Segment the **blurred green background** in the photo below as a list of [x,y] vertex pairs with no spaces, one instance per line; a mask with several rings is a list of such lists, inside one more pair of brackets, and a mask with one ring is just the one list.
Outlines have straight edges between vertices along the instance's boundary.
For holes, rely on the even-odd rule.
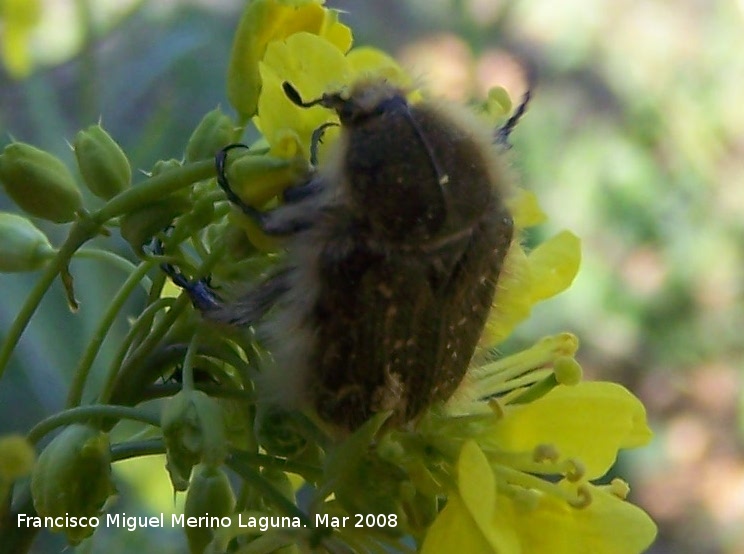
[[[524,186],[536,191],[550,220],[534,238],[568,228],[582,237],[584,260],[573,289],[539,307],[511,341],[515,346],[565,329],[576,333],[583,343],[579,358],[590,377],[622,382],[644,400],[656,437],[651,447],[623,456],[618,472],[632,484],[632,499],[647,510],[661,527],[654,553],[744,553],[744,442],[742,438],[742,362],[744,358],[744,0],[563,0],[378,0],[371,2],[327,1],[329,5],[349,12],[342,17],[355,31],[355,44],[370,44],[391,52],[436,93],[459,100],[482,99],[490,86],[504,85],[516,100],[531,81],[535,100],[513,136],[513,165]],[[228,109],[223,83],[231,39],[244,2],[236,0],[98,1],[47,0],[39,3],[38,19],[29,16],[28,0],[0,0],[4,66],[0,71],[0,147],[15,137],[73,161],[68,142],[77,130],[100,120],[127,151],[135,168],[149,169],[156,160],[181,156],[189,134],[204,113],[219,104]],[[69,375],[99,316],[124,275],[94,261],[74,262],[81,311],[70,315],[59,288],[49,295],[27,331],[0,386],[0,432],[27,431],[36,421],[62,408]],[[119,511],[169,511],[174,509],[161,459],[155,461],[156,474],[137,465],[123,468]],[[107,531],[79,551],[131,552],[136,548],[180,553],[185,544],[177,532]],[[0,275],[0,335],[7,329],[36,277]],[[64,542],[46,534],[35,545],[35,552],[61,552]],[[98,358],[105,361],[127,324],[122,320]],[[23,4],[21,26],[8,8]],[[128,248],[114,237],[107,240],[128,257]],[[0,209],[13,209],[2,195]],[[60,231],[45,228],[55,241]]]

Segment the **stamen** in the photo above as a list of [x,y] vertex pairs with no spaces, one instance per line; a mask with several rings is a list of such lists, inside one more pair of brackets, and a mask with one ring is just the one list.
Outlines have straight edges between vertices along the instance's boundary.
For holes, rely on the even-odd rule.
[[523,489],[539,491],[560,499],[575,507],[580,508],[588,506],[591,502],[591,495],[588,487],[584,484],[580,485],[578,489],[579,494],[578,498],[565,488],[556,483],[552,483],[541,478],[503,465],[493,465],[492,469],[499,485],[509,485],[522,487]]
[[577,384],[581,381],[583,373],[581,366],[573,357],[563,356],[554,361],[553,370],[558,383],[565,385],[572,386]]
[[505,415],[504,409],[501,403],[498,399],[494,398],[490,398],[488,401],[488,406],[492,411],[499,419],[503,419]]
[[578,348],[578,341],[574,335],[568,333],[564,333],[550,337],[546,337],[528,349],[489,364],[483,366],[472,372],[473,383],[477,388],[481,397],[486,397],[496,393],[502,384],[510,380],[532,371],[550,366],[557,358],[565,356],[572,356]]
[[610,484],[601,487],[620,499],[625,500],[630,492],[630,487],[627,482],[619,478],[616,478],[612,480]]
[[[534,374],[547,375],[526,389],[512,391],[514,393],[509,395],[509,399],[503,402],[511,404],[525,404],[537,400],[549,392],[559,384],[551,370],[535,371]],[[509,384],[513,383],[510,380]]]
[[542,462],[546,461],[553,462],[557,462],[560,457],[560,454],[555,445],[551,444],[541,444],[536,447],[533,452],[533,460],[536,462]]
[[525,489],[518,487],[509,486],[507,491],[514,501],[515,502],[520,504],[523,509],[531,511],[537,509],[542,495],[536,491]]
[[579,460],[575,458],[571,458],[565,461],[569,465],[569,469],[565,473],[566,479],[571,482],[577,482],[584,478],[586,471],[585,465]]
[[551,445],[540,445],[532,453],[494,452],[490,451],[486,453],[490,462],[499,465],[503,465],[519,471],[534,475],[549,476],[556,477],[561,476],[570,482],[578,482],[585,476],[585,468],[581,461],[571,458],[559,461],[560,453]]
[[578,487],[577,492],[578,497],[569,501],[570,505],[576,508],[582,509],[587,507],[591,504],[593,499],[591,494],[591,490],[587,484],[583,484]]

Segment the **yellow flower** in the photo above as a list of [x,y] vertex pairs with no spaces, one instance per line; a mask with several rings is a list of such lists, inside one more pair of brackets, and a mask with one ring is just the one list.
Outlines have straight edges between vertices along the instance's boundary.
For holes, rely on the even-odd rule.
[[[500,343],[513,331],[517,324],[529,317],[533,305],[557,294],[568,288],[577,274],[581,259],[580,242],[577,237],[568,231],[564,231],[547,240],[529,253],[516,241],[512,244],[505,261],[503,272],[499,279],[494,308],[488,322],[481,341],[481,345],[490,346]],[[514,219],[515,227],[519,230],[541,223],[546,219],[533,193],[518,190],[508,203]]]
[[[306,32],[301,32],[269,44],[259,65],[262,87],[258,103],[258,116],[253,120],[274,150],[291,136],[295,140],[296,148],[308,158],[312,133],[325,122],[339,122],[334,112],[320,106],[309,108],[298,107],[288,99],[282,88],[284,82],[290,82],[305,100],[312,100],[327,92],[342,90],[361,78],[370,75],[382,76],[404,87],[410,86],[410,79],[390,57],[379,51],[371,48],[355,48],[348,53],[323,37]],[[325,143],[333,142],[330,129]]]
[[457,465],[458,487],[449,497],[446,506],[429,530],[422,549],[423,554],[454,551],[464,554],[477,553],[517,554],[539,552],[581,554],[624,554],[641,552],[649,546],[655,537],[656,528],[646,513],[614,494],[620,487],[595,487],[585,483],[579,484],[564,481],[551,486],[581,500],[579,507],[574,507],[558,495],[513,485],[504,475],[494,476],[492,464],[484,453],[474,441],[468,441],[464,446]]
[[[405,87],[410,87],[411,81],[394,60],[376,49],[365,47],[350,49],[352,41],[351,30],[338,22],[338,12],[322,8],[322,3],[306,0],[258,0],[251,3],[243,15],[234,44],[228,79],[228,92],[232,104],[245,117],[253,116],[253,122],[270,148],[264,156],[257,155],[248,160],[239,159],[227,169],[231,185],[244,201],[259,208],[272,207],[283,190],[297,182],[307,170],[313,132],[325,123],[338,121],[335,113],[321,107],[303,108],[297,106],[288,99],[282,87],[284,82],[290,82],[305,100],[312,100],[327,92],[342,90],[363,76],[382,76]],[[235,223],[242,227],[253,244],[263,251],[277,250],[278,240],[267,236],[249,219],[236,214]],[[248,164],[273,167],[259,172],[250,173],[248,181],[240,177],[239,166]],[[323,160],[326,147],[334,141],[337,131],[332,128],[326,130],[318,155]],[[288,160],[286,168],[278,166],[277,160]]]
[[27,77],[32,69],[33,63],[31,53],[31,36],[41,17],[41,6],[39,0],[2,0],[0,4],[0,18],[3,22],[4,31],[0,36],[0,46],[3,62],[10,75],[15,78],[20,79]]
[[[423,541],[423,552],[498,553],[562,552],[607,554],[640,552],[651,543],[657,530],[645,512],[625,501],[628,486],[618,480],[605,487],[590,483],[608,473],[620,449],[645,445],[651,438],[642,403],[624,388],[611,383],[581,383],[581,369],[574,357],[579,341],[568,333],[542,339],[527,349],[471,369],[457,394],[441,409],[431,409],[413,429],[395,431],[377,439],[373,459],[369,447],[377,420],[370,421],[345,443],[329,453],[328,479],[322,494],[360,510],[381,500],[405,506],[411,532]],[[249,7],[241,23],[231,65],[231,101],[245,117],[250,116],[263,135],[264,151],[235,161],[235,177],[243,164],[254,192],[244,191],[236,176],[238,195],[265,208],[275,204],[282,191],[307,168],[313,133],[324,124],[339,122],[335,113],[320,106],[302,109],[289,100],[282,85],[289,82],[304,101],[313,101],[325,93],[343,91],[360,78],[380,75],[416,95],[411,78],[386,54],[370,48],[351,48],[351,32],[337,21],[337,14],[310,0],[258,0]],[[502,342],[530,313],[534,305],[567,289],[577,274],[581,256],[579,238],[564,230],[529,251],[516,239],[507,254],[494,305],[481,345],[489,348]],[[533,193],[516,190],[506,199],[518,232],[546,220]],[[338,131],[328,128],[318,154],[321,161]],[[491,98],[494,113],[510,103],[501,90]],[[358,476],[387,468],[367,479],[376,491],[363,493]],[[254,244],[268,244],[255,226],[247,231]],[[447,496],[446,507],[436,516],[436,507],[440,496]]]
[[248,5],[241,18],[233,44],[233,48],[229,65],[227,83],[229,100],[243,118],[247,119],[255,113],[261,85],[258,64],[263,57],[268,44],[300,32],[309,32],[323,37],[343,51],[347,51],[351,45],[351,32],[348,27],[338,22],[338,12],[322,8],[322,0],[255,0]]

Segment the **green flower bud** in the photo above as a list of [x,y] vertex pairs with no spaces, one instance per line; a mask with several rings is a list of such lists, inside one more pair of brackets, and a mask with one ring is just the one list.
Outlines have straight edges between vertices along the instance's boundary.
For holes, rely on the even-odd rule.
[[29,474],[33,467],[35,459],[35,451],[33,446],[21,435],[5,435],[0,438],[0,502],[6,502],[14,481]]
[[247,119],[253,116],[257,110],[261,81],[259,70],[259,61],[263,55],[269,38],[265,33],[259,33],[261,29],[267,27],[266,22],[272,14],[272,6],[270,1],[260,0],[248,4],[241,17],[234,38],[228,71],[227,84],[227,93],[230,102],[243,119]]
[[220,149],[236,140],[236,127],[230,118],[218,107],[205,115],[192,134],[188,141],[185,151],[185,160],[189,162],[194,161],[213,158]]
[[274,197],[282,193],[288,186],[296,184],[301,177],[307,173],[309,164],[302,158],[285,158],[268,155],[259,156],[248,154],[235,159],[228,167],[227,176],[232,188],[246,204],[257,207],[261,207]]
[[21,209],[31,215],[59,223],[71,221],[82,207],[82,196],[71,173],[65,164],[55,156],[25,143],[15,142],[6,146],[0,157],[0,179],[8,194]]
[[[85,424],[73,424],[65,429],[42,451],[33,470],[31,480],[31,490],[35,509],[41,517],[81,518],[98,517],[105,502],[115,491],[111,476],[111,460],[108,435]],[[69,543],[77,544],[92,534],[96,528],[92,526],[67,526],[58,528],[66,534]]]
[[132,247],[137,252],[141,251],[142,245],[149,242],[156,234],[172,223],[175,218],[191,210],[192,204],[187,193],[179,192],[149,204],[122,216],[120,222],[120,231],[123,237]]
[[20,272],[33,271],[41,268],[56,252],[49,242],[46,236],[27,219],[16,214],[0,212],[0,272]]
[[73,144],[75,154],[82,177],[89,189],[98,197],[107,200],[127,189],[131,183],[131,167],[129,161],[121,148],[100,125],[93,125],[77,133]]
[[179,160],[171,158],[166,160],[158,160],[154,165],[151,172],[151,176],[156,176],[173,169],[180,167],[182,164]]
[[308,441],[298,428],[298,423],[293,417],[292,413],[275,406],[259,404],[256,419],[256,434],[258,442],[269,454],[292,458],[302,453],[308,445]]
[[199,390],[182,390],[168,400],[163,409],[161,420],[163,435],[166,448],[167,467],[174,489],[179,492],[187,489],[192,467],[201,462],[213,465],[220,465],[227,456],[227,443],[222,410],[218,402]]
[[[226,473],[219,467],[204,464],[200,464],[195,468],[187,494],[184,509],[185,518],[210,516],[223,517],[231,515],[235,507],[235,497]],[[201,554],[212,540],[213,536],[212,529],[205,527],[194,527],[186,526],[185,530],[191,554]]]
[[5,482],[10,482],[31,472],[34,463],[35,453],[33,446],[22,435],[5,435],[0,438],[0,483]]

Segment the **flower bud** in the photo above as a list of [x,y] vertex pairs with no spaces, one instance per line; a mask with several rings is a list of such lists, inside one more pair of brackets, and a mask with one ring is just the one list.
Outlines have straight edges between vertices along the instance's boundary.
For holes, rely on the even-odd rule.
[[[31,480],[31,488],[34,505],[39,515],[43,517],[81,518],[98,517],[105,502],[115,491],[111,475],[111,460],[108,435],[85,424],[73,424],[65,429],[42,451],[33,470]],[[60,528],[66,535],[71,544],[76,544],[91,535],[96,529],[92,526],[64,526]]]
[[59,223],[68,222],[74,219],[76,212],[82,208],[82,196],[69,169],[61,160],[51,154],[24,143],[15,142],[6,146],[0,157],[0,179],[8,194],[21,209],[31,215]]
[[22,435],[5,435],[0,437],[0,502],[3,502],[7,499],[14,481],[29,474],[33,467],[35,459],[35,451],[33,446]]
[[100,125],[93,125],[77,133],[73,144],[75,154],[82,177],[89,189],[98,197],[107,200],[127,189],[131,183],[131,166],[125,154],[120,147]]
[[[185,518],[211,516],[222,517],[229,516],[235,508],[235,497],[226,473],[220,467],[204,464],[200,464],[194,468],[194,472],[187,492],[184,509]],[[211,528],[198,526],[196,527],[186,526],[185,530],[191,554],[201,554],[212,540],[213,532]]]
[[176,159],[171,158],[166,160],[158,160],[153,166],[151,173],[152,176],[156,176],[164,173],[171,170],[182,166],[182,163]]
[[251,206],[260,207],[270,200],[283,192],[288,186],[297,184],[298,180],[308,171],[307,162],[302,158],[285,158],[268,155],[259,156],[248,154],[235,159],[228,167],[227,174],[231,187],[244,202]]
[[182,390],[168,400],[163,409],[161,420],[163,435],[166,448],[167,468],[175,491],[186,491],[193,466],[201,462],[214,465],[222,464],[227,454],[227,443],[222,410],[218,402],[199,390]]
[[0,272],[20,272],[33,271],[41,268],[54,255],[55,251],[44,234],[27,219],[16,214],[0,212]]
[[5,435],[0,438],[0,483],[5,482],[9,482],[26,475],[30,473],[34,464],[35,454],[33,446],[21,435]]
[[219,107],[205,115],[192,134],[188,141],[185,151],[185,160],[189,162],[206,159],[212,159],[219,150],[236,139],[236,128],[232,120],[221,111]]
[[256,417],[256,435],[259,443],[269,454],[292,458],[302,453],[308,445],[308,441],[298,427],[298,423],[293,418],[291,413],[276,406],[259,404]]
[[120,222],[120,231],[122,236],[132,247],[135,251],[139,252],[143,244],[147,243],[159,232],[169,226],[176,217],[190,211],[192,204],[187,193],[179,192],[149,204],[122,216]]

